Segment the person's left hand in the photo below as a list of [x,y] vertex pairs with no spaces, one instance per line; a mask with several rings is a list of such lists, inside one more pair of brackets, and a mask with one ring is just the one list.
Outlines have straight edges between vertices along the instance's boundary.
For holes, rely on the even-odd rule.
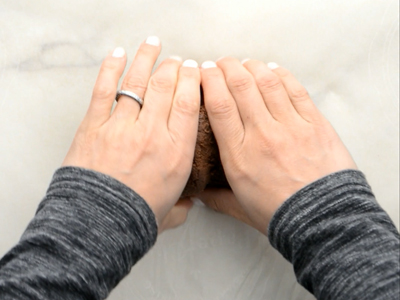
[[197,133],[200,98],[200,73],[196,62],[189,60],[182,64],[180,60],[175,58],[165,59],[151,76],[152,69],[161,50],[158,38],[150,37],[140,46],[132,65],[123,81],[121,90],[129,90],[145,100],[142,110],[136,101],[126,96],[120,97],[115,109],[111,112],[117,89],[118,83],[126,64],[126,55],[122,48],[118,48],[104,60],[94,89],[92,99],[87,113],[77,132],[71,147],[62,166],[75,166],[94,170],[111,176],[130,187],[146,201],[155,214],[159,227],[159,231],[176,226],[185,221],[188,211],[192,204],[188,199],[177,202],[189,177],[192,164]]

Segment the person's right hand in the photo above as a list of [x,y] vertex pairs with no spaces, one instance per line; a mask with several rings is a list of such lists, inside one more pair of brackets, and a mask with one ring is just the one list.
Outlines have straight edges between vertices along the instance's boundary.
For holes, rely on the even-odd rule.
[[219,60],[217,64],[210,62],[203,63],[201,72],[206,110],[219,147],[222,164],[233,193],[225,190],[208,190],[197,196],[205,203],[220,211],[231,215],[245,222],[266,234],[269,223],[273,215],[285,200],[305,186],[329,174],[346,169],[358,169],[355,163],[334,129],[318,110],[310,98],[306,90],[289,71],[274,64],[267,65],[260,61],[249,60],[242,64],[236,59],[228,57]]

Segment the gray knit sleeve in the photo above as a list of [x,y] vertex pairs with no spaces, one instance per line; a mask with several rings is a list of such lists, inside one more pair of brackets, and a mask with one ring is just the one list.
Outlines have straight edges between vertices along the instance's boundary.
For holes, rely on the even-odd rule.
[[269,225],[268,236],[271,244],[293,265],[298,282],[319,299],[351,300],[356,299],[369,300],[398,300],[400,296],[399,234],[389,217],[376,202],[370,187],[362,173],[354,170],[347,170],[332,174],[317,181],[299,191],[284,203],[275,214]]
[[0,299],[104,299],[123,277],[129,273],[131,268],[155,243],[157,235],[157,226],[154,214],[144,200],[127,186],[108,176],[94,171],[73,167],[63,167],[56,171],[46,195],[40,204],[35,216],[28,226],[18,244],[7,253],[0,261]]

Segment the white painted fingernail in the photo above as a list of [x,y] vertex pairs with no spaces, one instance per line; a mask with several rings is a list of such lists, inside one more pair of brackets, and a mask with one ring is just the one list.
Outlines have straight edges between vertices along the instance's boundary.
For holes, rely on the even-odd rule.
[[247,58],[243,60],[240,62],[243,64],[250,60],[250,58]]
[[276,63],[274,62],[270,62],[266,65],[272,70],[277,68],[280,66]]
[[113,52],[112,56],[118,58],[120,58],[124,56],[125,55],[125,51],[124,48],[120,47],[117,47]]
[[170,59],[172,59],[176,60],[180,62],[182,62],[182,58],[179,56],[170,56]]
[[193,197],[190,198],[190,199],[193,203],[195,206],[204,207],[205,207],[205,205],[200,199]]
[[195,61],[191,59],[187,59],[189,60],[185,60],[182,65],[182,66],[187,67],[197,68],[198,67],[198,63]]
[[155,46],[159,46],[160,44],[160,39],[156,36],[149,36],[146,40],[146,44],[147,44]]
[[204,69],[210,68],[214,68],[217,67],[216,63],[212,61],[206,61],[202,63],[201,67]]

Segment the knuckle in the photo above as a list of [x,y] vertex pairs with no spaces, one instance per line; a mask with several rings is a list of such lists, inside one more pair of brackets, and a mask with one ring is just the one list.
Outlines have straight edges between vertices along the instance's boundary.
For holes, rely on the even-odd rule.
[[103,84],[99,84],[101,85],[96,86],[94,90],[93,91],[93,96],[94,98],[105,99],[110,99],[115,97],[116,96],[116,92],[114,88],[107,86]]
[[260,149],[260,152],[264,155],[268,157],[274,157],[275,152],[275,148],[274,144],[272,144],[269,140],[265,140],[260,141],[259,145]]
[[172,80],[167,78],[155,76],[150,79],[149,86],[151,89],[159,93],[165,93],[173,91],[175,87],[175,82]]
[[177,95],[175,101],[174,100],[175,107],[177,110],[185,114],[193,115],[196,114],[199,110],[199,101],[195,100],[193,96],[188,95],[184,94],[179,94],[181,95]]
[[302,86],[299,86],[291,91],[291,95],[290,95],[293,101],[297,102],[301,102],[309,99],[309,94],[307,90]]
[[105,60],[104,60],[101,66],[100,71],[101,72],[107,72],[112,71],[117,70],[120,64],[119,62],[112,59],[107,59]]
[[126,76],[123,84],[124,88],[125,89],[130,90],[134,92],[139,92],[144,94],[147,88],[147,83],[145,79],[143,77],[135,75],[130,75]]
[[251,176],[249,173],[249,169],[247,165],[247,168],[243,163],[238,161],[238,159],[234,159],[231,163],[229,170],[227,170],[227,176],[235,182],[247,182]]
[[137,56],[153,56],[156,52],[156,48],[152,46],[148,47],[150,46],[146,44],[142,44],[137,51],[136,57]]
[[234,107],[233,106],[229,104],[229,99],[225,98],[218,98],[210,103],[209,103],[208,107],[210,111],[215,117],[226,118],[230,116],[233,112]]
[[280,138],[279,135],[277,135],[273,133],[265,128],[259,128],[258,133],[259,138],[258,139],[258,144],[260,152],[264,154],[265,156],[274,157],[276,150],[280,148],[278,147]]
[[265,75],[257,78],[256,81],[258,86],[261,91],[265,92],[269,92],[274,91],[278,89],[282,88],[282,84],[279,78],[275,75],[270,74],[272,75],[268,76],[270,75]]
[[247,90],[252,86],[253,82],[252,78],[249,76],[234,76],[236,77],[228,78],[227,83],[234,89],[238,91],[243,91]]

